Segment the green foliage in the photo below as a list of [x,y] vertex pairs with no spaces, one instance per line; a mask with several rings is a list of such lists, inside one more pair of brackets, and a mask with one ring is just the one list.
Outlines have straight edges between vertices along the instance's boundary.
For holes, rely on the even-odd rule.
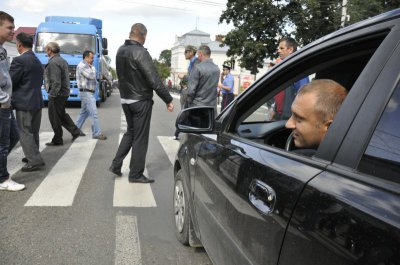
[[160,62],[168,66],[169,68],[171,65],[171,50],[166,49],[164,50],[160,53],[159,59],[159,63]]
[[291,33],[296,37],[296,41],[301,45],[305,45],[319,38],[340,28],[341,10],[341,4],[342,0],[290,0],[288,4],[284,9],[290,24],[292,25],[295,30]]
[[240,66],[250,70],[253,75],[258,72],[257,68],[262,67],[264,59],[274,55],[277,45],[277,36],[282,35],[283,31],[283,14],[280,6],[275,4],[276,1],[270,0],[228,0],[227,7],[220,17],[219,23],[225,22],[229,24],[231,23],[236,27],[226,35],[223,44],[229,46],[227,57],[241,57]]
[[156,67],[156,68],[161,79],[161,80],[165,80],[166,78],[170,76],[170,67],[167,65],[158,61],[155,59],[153,59],[153,62]]
[[[341,26],[342,6],[343,0],[228,0],[226,10],[221,14],[219,22],[233,23],[234,28],[225,37],[223,44],[229,46],[227,57],[240,58],[240,66],[248,70],[253,74],[257,73],[257,68],[262,67],[265,58],[272,58],[276,57],[276,50],[279,38],[285,35],[292,35],[298,42],[302,46],[307,44],[340,28]],[[400,0],[348,0],[347,14],[351,19],[344,25],[348,25],[396,8],[400,8]]]
[[361,0],[348,0],[348,13],[350,16],[350,21],[346,25],[354,23],[365,19],[400,7],[400,0],[367,0],[369,1]]

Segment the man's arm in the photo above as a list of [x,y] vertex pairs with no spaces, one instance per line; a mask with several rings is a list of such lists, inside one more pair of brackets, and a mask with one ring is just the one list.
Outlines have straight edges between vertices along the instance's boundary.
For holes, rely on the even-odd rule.
[[85,78],[90,79],[92,80],[96,78],[96,74],[94,66],[85,65],[85,66],[79,68],[80,72]]
[[50,79],[48,79],[50,91],[49,92],[49,96],[54,97],[56,97],[60,91],[61,89],[61,67],[55,62],[53,62],[47,65],[49,75],[48,78]]
[[10,68],[10,74],[13,86],[13,89],[14,91],[18,89],[20,81],[21,81],[23,74],[23,64],[20,60],[20,55],[19,57],[15,57],[12,62]]
[[141,54],[140,58],[139,59],[139,65],[141,73],[142,73],[149,84],[150,86],[163,101],[167,104],[172,103],[173,99],[169,92],[162,83],[162,82],[155,67],[151,57],[147,50],[144,50]]
[[193,69],[192,69],[191,73],[189,76],[188,89],[187,96],[187,100],[186,100],[188,103],[190,105],[195,97],[200,77],[200,72],[197,66]]

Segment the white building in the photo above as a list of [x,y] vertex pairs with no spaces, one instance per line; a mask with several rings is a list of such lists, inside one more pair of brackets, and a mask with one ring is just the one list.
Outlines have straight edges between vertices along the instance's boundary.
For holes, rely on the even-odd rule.
[[[171,79],[173,84],[177,86],[180,81],[178,77],[181,74],[186,74],[189,62],[185,57],[184,52],[187,45],[198,47],[202,45],[206,45],[210,47],[211,53],[211,57],[214,63],[219,67],[222,73],[222,64],[231,60],[226,54],[228,50],[227,46],[220,47],[221,43],[220,36],[216,36],[214,40],[212,40],[209,34],[196,29],[181,36],[176,36],[174,45],[171,49]],[[239,87],[243,86],[247,87],[249,83],[254,82],[254,75],[251,75],[249,71],[241,69],[238,62],[234,62],[230,73],[234,76],[235,82],[234,89],[235,87],[235,93],[239,93]],[[259,69],[259,73],[257,74],[257,78],[262,76],[262,74],[266,72],[266,64],[263,69]]]

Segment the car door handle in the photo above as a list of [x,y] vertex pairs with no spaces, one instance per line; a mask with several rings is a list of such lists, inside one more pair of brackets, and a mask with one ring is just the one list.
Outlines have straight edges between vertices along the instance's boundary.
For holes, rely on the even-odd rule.
[[269,185],[259,180],[255,179],[251,182],[250,186],[249,199],[250,201],[261,214],[268,214],[273,213],[276,202],[276,194],[274,190]]

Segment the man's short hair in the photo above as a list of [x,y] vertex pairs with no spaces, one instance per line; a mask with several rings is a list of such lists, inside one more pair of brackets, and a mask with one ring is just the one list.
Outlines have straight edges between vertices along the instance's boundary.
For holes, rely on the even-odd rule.
[[198,50],[199,51],[201,51],[203,55],[208,56],[212,55],[211,54],[211,51],[209,47],[210,46],[205,45],[201,45]]
[[279,44],[280,43],[284,41],[286,43],[286,47],[289,48],[293,48],[293,52],[297,51],[298,43],[293,38],[286,36],[279,40]]
[[85,50],[82,55],[83,57],[83,59],[90,56],[90,54],[95,54],[93,52],[89,50]]
[[12,23],[14,23],[14,18],[10,15],[7,13],[3,11],[0,11],[0,25],[2,25],[4,21],[8,21]]
[[23,47],[28,48],[32,48],[33,46],[33,37],[30,35],[24,32],[20,32],[16,37],[16,39]]
[[332,80],[328,79],[317,79],[303,86],[298,92],[297,96],[299,96],[310,93],[314,93],[317,99],[314,108],[317,115],[319,115],[321,122],[324,122],[334,118],[346,96],[347,96],[348,92],[343,86],[336,82]]
[[60,47],[57,42],[48,42],[50,43],[46,43],[48,44],[46,45],[48,49],[54,53],[56,53],[56,54],[60,52]]
[[194,56],[196,54],[197,50],[195,46],[191,45],[187,45],[185,48],[185,52],[188,51],[193,52]]
[[131,29],[130,36],[143,36],[147,35],[147,28],[143,25],[145,24],[140,23],[136,23],[132,25]]

